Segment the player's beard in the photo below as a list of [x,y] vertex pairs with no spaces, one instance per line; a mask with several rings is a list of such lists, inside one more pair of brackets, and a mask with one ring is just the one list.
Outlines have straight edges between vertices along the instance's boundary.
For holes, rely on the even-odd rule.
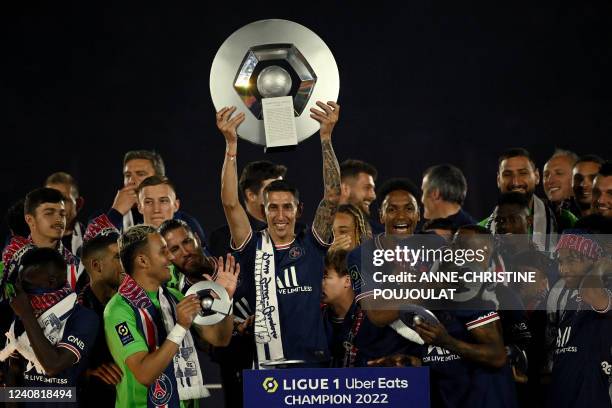
[[[524,193],[516,191],[516,193],[518,193],[524,195],[528,202],[531,203],[531,201],[533,197],[535,192],[535,188],[528,190],[525,192]],[[510,188],[510,192],[513,192],[512,188]]]
[[580,201],[577,197],[573,197],[573,200],[580,210],[585,211],[590,209],[591,207],[591,202],[587,201]]
[[366,217],[369,217],[370,215],[370,205],[372,205],[365,202],[362,202],[360,206],[359,207]]

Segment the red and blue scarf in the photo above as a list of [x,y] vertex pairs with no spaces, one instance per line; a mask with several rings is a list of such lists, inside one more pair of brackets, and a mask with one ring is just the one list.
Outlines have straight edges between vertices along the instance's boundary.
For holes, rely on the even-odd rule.
[[[144,336],[150,353],[154,351],[165,341],[167,335],[162,318],[161,313],[155,306],[142,287],[130,276],[126,275],[119,288],[118,292],[127,302],[135,312],[138,329]],[[177,382],[175,377],[173,360],[171,361],[166,368],[154,382],[149,386],[147,394],[147,407],[152,408],[162,407],[165,408],[178,408],[180,404]],[[167,299],[174,304],[173,311],[173,318],[176,320],[175,312],[176,300],[163,286],[162,290]]]

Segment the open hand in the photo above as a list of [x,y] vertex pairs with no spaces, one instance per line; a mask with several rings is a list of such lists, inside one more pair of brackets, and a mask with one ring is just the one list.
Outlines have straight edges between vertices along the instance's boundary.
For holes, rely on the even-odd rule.
[[[231,254],[227,254],[227,257],[225,263],[222,257],[217,258],[217,269],[216,276],[214,281],[224,287],[230,298],[233,298],[237,285],[238,279],[240,272],[240,265]],[[213,280],[208,274],[203,276],[208,280]]]
[[245,115],[243,112],[239,113],[233,117],[230,116],[236,111],[236,107],[232,106],[233,107],[225,107],[220,110],[216,115],[216,123],[218,128],[221,132],[225,138],[227,143],[230,144],[237,143],[237,128],[245,119]]
[[316,104],[321,110],[314,108],[314,107],[310,109],[311,113],[310,116],[321,124],[320,129],[320,134],[321,138],[330,138],[333,130],[339,118],[340,106],[336,103],[332,101],[328,101],[326,105],[322,101],[317,101]]

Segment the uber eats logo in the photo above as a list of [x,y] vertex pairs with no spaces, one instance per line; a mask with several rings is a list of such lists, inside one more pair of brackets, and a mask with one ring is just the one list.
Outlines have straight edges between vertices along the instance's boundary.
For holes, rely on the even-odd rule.
[[269,377],[265,378],[262,384],[263,387],[266,392],[271,393],[275,393],[278,388],[278,382],[272,377]]

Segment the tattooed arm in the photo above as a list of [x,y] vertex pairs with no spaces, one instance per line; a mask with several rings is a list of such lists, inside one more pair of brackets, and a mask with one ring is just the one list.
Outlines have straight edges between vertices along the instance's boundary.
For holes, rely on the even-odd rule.
[[319,205],[316,212],[313,224],[313,230],[323,242],[330,243],[333,237],[332,227],[335,214],[338,206],[340,195],[340,168],[331,143],[331,135],[334,127],[338,120],[340,109],[339,105],[331,101],[326,104],[317,101],[317,106],[323,110],[311,108],[311,117],[321,123],[320,132],[322,150],[323,164],[324,196]]

